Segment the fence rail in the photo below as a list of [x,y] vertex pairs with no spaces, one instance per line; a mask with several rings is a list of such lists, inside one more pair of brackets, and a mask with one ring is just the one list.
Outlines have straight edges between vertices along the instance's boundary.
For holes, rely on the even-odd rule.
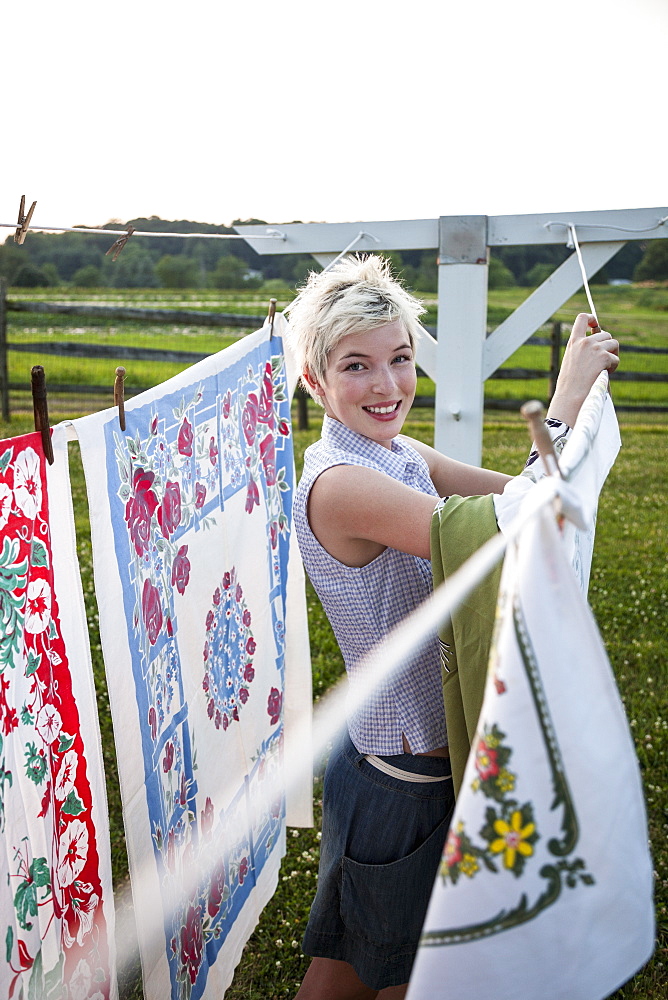
[[[264,316],[179,310],[20,301],[6,300],[6,283],[0,277],[0,401],[3,419],[8,420],[10,415],[9,393],[28,389],[27,385],[9,381],[7,357],[9,351],[87,359],[109,359],[117,361],[143,361],[189,365],[206,358],[209,354],[193,351],[179,351],[124,346],[47,341],[24,343],[7,341],[7,313],[63,314],[67,315],[182,325],[197,325],[256,329],[264,323]],[[553,322],[550,337],[536,336],[528,339],[527,344],[551,347],[549,370],[517,367],[497,369],[489,378],[496,380],[518,380],[547,379],[547,400],[551,399],[558,374],[563,337],[563,323]],[[71,395],[110,395],[110,386],[58,382],[49,386],[50,392]],[[668,373],[622,371],[615,372],[615,381],[655,383],[668,382]],[[616,408],[623,412],[668,413],[668,406],[647,404],[621,405],[616,401]],[[518,410],[521,404],[519,400],[485,398],[485,408],[493,410]],[[300,430],[308,427],[307,396],[299,389],[296,395]],[[667,355],[668,349],[647,347],[624,347],[624,354]],[[415,407],[435,408],[435,396],[415,396]],[[125,391],[128,398],[141,390],[127,382]],[[429,333],[435,334],[435,330],[428,326]]]

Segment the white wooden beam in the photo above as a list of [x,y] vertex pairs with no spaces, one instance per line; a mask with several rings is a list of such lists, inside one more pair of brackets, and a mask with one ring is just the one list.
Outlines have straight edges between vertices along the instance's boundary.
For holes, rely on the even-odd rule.
[[434,447],[450,457],[476,465],[480,465],[482,449],[483,395],[482,363],[486,330],[488,269],[487,262],[487,218],[483,216],[466,217],[444,217],[440,220],[437,346],[436,398]]
[[[576,254],[574,253],[537,288],[485,341],[481,378],[486,379],[573,295],[577,293],[582,284],[582,278]],[[610,242],[581,245],[581,251],[588,279],[612,258],[625,243]]]
[[[338,254],[361,234],[365,234],[355,243],[354,251],[377,251],[423,249],[436,248],[438,244],[438,219],[430,220],[380,221],[341,223],[294,223],[282,225],[240,225],[235,227],[236,232],[244,236],[251,247],[259,254],[331,253]],[[271,238],[253,239],[258,236]]]

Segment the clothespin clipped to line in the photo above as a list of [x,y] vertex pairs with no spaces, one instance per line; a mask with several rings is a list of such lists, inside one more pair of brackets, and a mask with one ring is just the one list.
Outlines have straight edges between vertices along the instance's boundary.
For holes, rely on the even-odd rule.
[[273,336],[274,330],[274,319],[276,311],[277,301],[275,298],[271,298],[269,306],[268,318],[270,323],[270,340]]
[[126,370],[123,366],[118,366],[115,371],[114,394],[114,405],[118,407],[118,414],[121,431],[125,431],[126,427],[124,405],[124,382]]
[[106,252],[105,255],[113,254],[112,261],[115,262],[130,238],[135,231],[135,229],[131,224],[126,227],[127,234],[118,238]]
[[41,437],[44,454],[49,464],[53,465],[54,457],[49,424],[45,375],[44,368],[40,365],[34,365],[31,371],[31,382],[33,401],[35,431],[41,431]]
[[562,478],[557,456],[553,443],[544,421],[544,412],[542,403],[536,400],[531,400],[522,405],[520,412],[527,422],[530,434],[536,446],[538,452],[542,460],[547,473]]
[[25,195],[21,196],[17,227],[14,236],[14,242],[20,245],[24,243],[27,233],[36,205],[36,201],[33,202],[26,216],[25,213]]

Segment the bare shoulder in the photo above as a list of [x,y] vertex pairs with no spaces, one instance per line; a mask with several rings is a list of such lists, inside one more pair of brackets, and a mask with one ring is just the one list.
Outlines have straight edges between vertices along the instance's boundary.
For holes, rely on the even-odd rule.
[[363,565],[388,546],[427,558],[429,554],[429,529],[436,498],[418,491],[375,469],[354,465],[338,465],[325,470],[311,487],[308,506],[308,518],[311,529],[318,540],[337,559],[350,565]]

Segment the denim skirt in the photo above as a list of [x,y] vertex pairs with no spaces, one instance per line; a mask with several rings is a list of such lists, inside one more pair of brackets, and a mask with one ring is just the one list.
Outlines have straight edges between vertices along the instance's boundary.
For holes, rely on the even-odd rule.
[[303,952],[313,957],[326,957],[350,963],[364,984],[375,990],[408,982],[454,806],[454,798],[449,759],[407,754],[380,757],[381,761],[406,772],[445,780],[425,782],[406,780],[381,771],[353,746],[347,732],[330,756],[324,779],[322,832],[318,887],[303,940]]

